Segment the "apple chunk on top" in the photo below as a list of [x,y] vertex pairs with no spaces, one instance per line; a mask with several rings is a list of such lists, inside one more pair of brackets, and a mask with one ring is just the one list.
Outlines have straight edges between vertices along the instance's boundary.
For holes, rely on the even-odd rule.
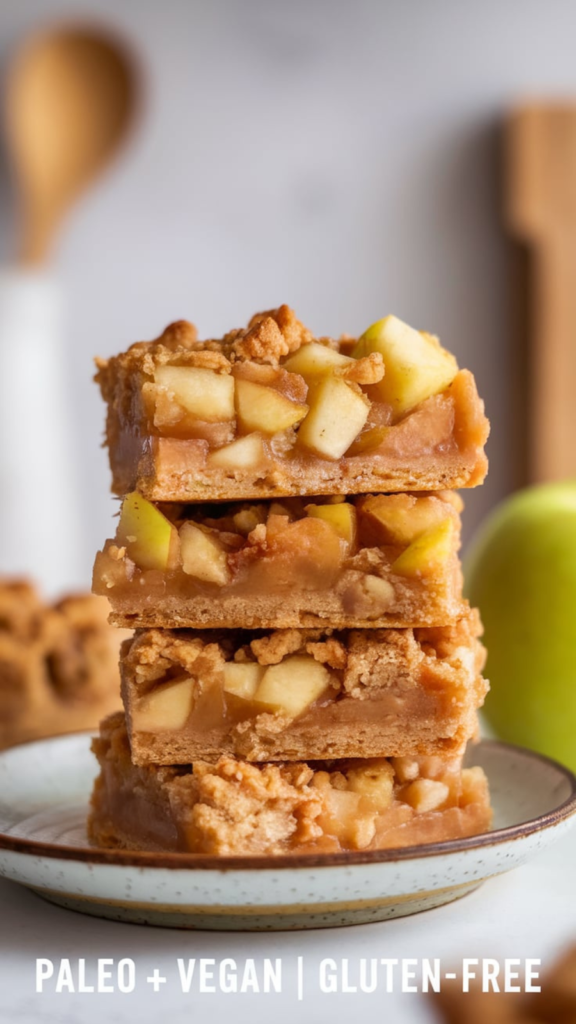
[[448,387],[458,372],[458,365],[453,355],[443,348],[435,336],[414,329],[394,316],[388,316],[370,326],[359,340],[353,352],[359,358],[370,353],[381,353],[385,367],[385,377],[375,386],[382,400],[390,404],[396,416],[401,416],[426,399]]
[[[455,360],[432,335],[417,331],[394,316],[388,316],[370,326],[355,344],[347,339],[338,345],[326,339],[316,340],[307,332],[302,342],[285,356],[280,348],[267,350],[271,334],[262,328],[263,343],[253,340],[245,355],[242,347],[251,332],[226,347],[226,339],[210,352],[193,350],[189,355],[192,365],[167,361],[155,367],[153,381],[143,384],[144,406],[156,430],[167,436],[204,438],[211,453],[227,449],[222,467],[234,468],[235,455],[244,458],[244,449],[234,450],[235,438],[250,437],[252,457],[265,462],[265,449],[256,450],[257,438],[267,441],[279,435],[286,435],[285,447],[290,448],[297,442],[299,450],[331,461],[369,451],[381,443],[387,431],[382,417],[371,417],[372,404],[377,403],[390,409],[387,423],[401,418],[422,402],[449,387],[459,369]],[[277,322],[269,319],[257,321],[259,325]]]

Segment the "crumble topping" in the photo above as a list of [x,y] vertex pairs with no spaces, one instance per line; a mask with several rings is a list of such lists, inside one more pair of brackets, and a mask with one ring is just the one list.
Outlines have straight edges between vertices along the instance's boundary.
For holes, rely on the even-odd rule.
[[157,366],[168,364],[190,366],[229,373],[234,363],[253,363],[278,367],[280,360],[313,339],[313,335],[297,318],[289,306],[283,305],[276,310],[257,314],[251,319],[247,328],[233,330],[220,339],[198,340],[197,331],[194,325],[184,320],[170,324],[157,339],[147,342],[135,342],[127,351],[109,359],[96,358],[97,373],[95,379],[100,384],[105,401],[112,401],[114,396],[113,370],[115,366],[128,375],[138,370],[149,376],[153,376]]
[[240,848],[248,852],[260,852],[263,848],[276,851],[291,842],[299,844],[309,842],[320,836],[322,831],[317,821],[322,809],[321,796],[309,786],[314,773],[305,763],[257,766],[224,756],[215,766],[196,761],[192,779],[175,780],[170,800],[176,813],[184,816],[193,847],[204,853],[233,854]]
[[364,385],[368,385],[377,383],[383,379],[385,372],[383,357],[380,353],[371,353],[370,355],[357,359],[352,364],[337,372],[346,381]]

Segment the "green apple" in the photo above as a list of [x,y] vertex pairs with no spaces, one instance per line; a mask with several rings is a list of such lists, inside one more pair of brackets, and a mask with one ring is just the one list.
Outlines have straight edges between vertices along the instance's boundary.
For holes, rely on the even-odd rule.
[[490,515],[473,542],[465,566],[466,593],[472,604],[478,606],[485,628],[484,639],[488,650],[487,675],[491,685],[485,708],[486,718],[501,738],[534,749],[557,759],[576,770],[576,481],[532,487],[512,496]]

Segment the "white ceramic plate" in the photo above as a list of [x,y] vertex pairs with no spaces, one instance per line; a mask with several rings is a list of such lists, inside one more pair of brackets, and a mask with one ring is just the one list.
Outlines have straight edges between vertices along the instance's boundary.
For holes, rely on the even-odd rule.
[[481,765],[489,777],[495,814],[494,829],[477,837],[398,850],[301,856],[222,858],[188,855],[96,850],[88,845],[85,824],[89,796],[96,768],[86,733],[28,744],[0,753],[0,874],[32,889],[49,900],[78,911],[124,921],[194,929],[260,930],[311,928],[363,923],[411,914],[449,902],[468,893],[486,879],[516,866],[562,836],[576,820],[576,778],[567,769],[537,754],[492,741],[484,741],[472,750],[472,763]]

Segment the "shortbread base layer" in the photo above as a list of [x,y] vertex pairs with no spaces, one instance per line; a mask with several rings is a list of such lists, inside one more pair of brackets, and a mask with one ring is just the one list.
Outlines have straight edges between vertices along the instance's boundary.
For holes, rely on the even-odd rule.
[[475,611],[451,626],[433,629],[323,631],[309,630],[281,630],[272,632],[151,630],[138,632],[124,647],[121,660],[122,692],[135,764],[182,764],[199,760],[216,761],[222,753],[253,761],[298,760],[416,755],[457,756],[477,730],[477,713],[488,687],[481,674],[486,652],[479,641],[480,623]]
[[404,847],[460,838],[485,831],[490,828],[491,816],[487,779],[480,768],[462,769],[458,759],[390,759],[254,765],[224,755],[214,766],[205,762],[180,767],[133,766],[123,716],[119,713],[104,721],[93,748],[102,769],[94,787],[88,828],[92,843],[105,847],[228,856],[351,851]]
[[[391,612],[384,612],[375,617],[347,615],[343,610],[340,595],[336,592],[301,592],[297,594],[269,595],[254,598],[231,596],[220,600],[203,595],[180,601],[174,596],[166,596],[164,589],[156,605],[154,600],[158,588],[148,587],[145,599],[133,588],[130,594],[114,596],[114,610],[110,613],[109,622],[113,625],[128,629],[162,628],[169,629],[188,629],[193,626],[204,629],[224,629],[231,623],[241,629],[278,628],[324,629],[330,627],[338,629],[353,628],[406,628],[410,624],[420,626],[432,626],[461,617],[468,610],[467,602],[460,600],[434,602],[433,595],[428,602],[415,604],[414,616],[408,612],[409,602]],[[369,606],[370,595],[367,589],[363,604]]]

